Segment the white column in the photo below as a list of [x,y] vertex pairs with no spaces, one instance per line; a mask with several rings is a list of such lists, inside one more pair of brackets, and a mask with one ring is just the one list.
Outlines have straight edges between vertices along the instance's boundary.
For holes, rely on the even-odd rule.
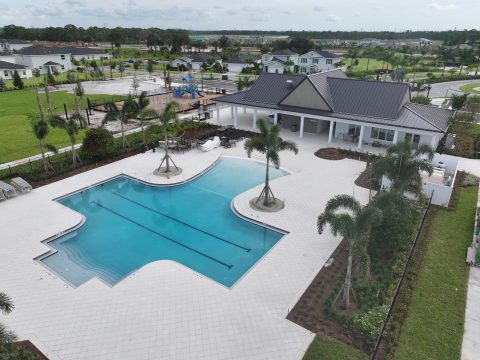
[[431,143],[430,145],[435,152],[436,149],[436,141],[437,137],[435,136],[431,136]]
[[256,130],[257,114],[257,109],[254,109],[253,112],[253,130]]
[[231,111],[231,118],[235,117],[234,116],[234,107],[232,106],[230,107]]
[[274,115],[273,121],[275,125],[277,124],[278,120],[278,113],[275,112]]
[[329,133],[328,142],[329,144],[332,143],[333,132],[334,128],[334,121],[330,121]]
[[220,122],[220,109],[218,103],[216,105],[216,120],[219,124]]
[[300,118],[300,130],[299,137],[301,138],[303,137],[304,127],[304,118],[303,114]]
[[238,108],[236,105],[234,108],[234,113],[233,111],[234,117],[233,115],[234,121],[234,125],[235,129],[237,127],[238,119]]
[[245,106],[243,109],[243,119],[246,120],[246,115],[247,109]]
[[394,131],[393,144],[396,144],[398,140],[398,130],[396,130]]
[[362,147],[364,131],[364,125],[361,125],[360,133],[358,143],[358,149],[361,149]]

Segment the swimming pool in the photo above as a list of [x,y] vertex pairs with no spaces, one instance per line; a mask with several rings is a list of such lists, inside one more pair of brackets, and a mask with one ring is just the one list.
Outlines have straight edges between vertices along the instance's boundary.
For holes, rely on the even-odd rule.
[[[250,160],[235,158],[221,158],[212,168],[190,182],[175,186],[152,186],[125,176],[120,176],[98,185],[58,200],[62,204],[84,215],[86,220],[82,226],[71,232],[48,242],[55,252],[43,256],[38,260],[75,287],[96,276],[112,286],[143,266],[156,260],[173,260],[228,287],[233,285],[285,234],[242,219],[233,213],[230,201],[237,195],[264,182],[265,164]],[[284,171],[271,168],[270,173],[271,180],[286,175]]]

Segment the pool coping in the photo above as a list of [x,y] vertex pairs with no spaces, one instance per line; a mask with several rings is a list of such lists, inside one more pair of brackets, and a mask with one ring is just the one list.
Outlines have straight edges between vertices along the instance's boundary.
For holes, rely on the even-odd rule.
[[[251,218],[240,213],[235,207],[234,203],[236,198],[254,188],[251,188],[232,198],[230,202],[230,208],[233,214],[244,221],[251,223],[282,234],[281,238],[266,252],[244,273],[230,286],[225,285],[185,265],[174,260],[168,259],[159,260],[152,262],[146,264],[140,268],[136,269],[129,273],[118,282],[114,284],[110,284],[102,278],[96,275],[78,286],[74,284],[56,271],[44,264],[42,260],[57,253],[59,251],[49,244],[49,243],[82,227],[85,223],[87,219],[85,215],[62,204],[58,201],[83,192],[92,188],[121,177],[125,177],[148,186],[157,187],[169,187],[182,185],[190,182],[210,171],[223,158],[230,158],[253,161],[264,165],[267,163],[260,160],[236,156],[225,156],[220,154],[216,160],[203,170],[189,178],[175,183],[165,184],[158,184],[149,182],[127,174],[121,173],[55,198],[51,199],[69,210],[80,215],[81,219],[77,224],[45,239],[40,241],[43,244],[48,247],[49,250],[33,258],[34,261],[42,266],[46,270],[51,272],[61,279],[67,284],[75,289],[82,285],[87,283],[94,279],[98,280],[109,287],[113,287],[145,267],[146,265],[160,261],[168,261],[188,270],[200,277],[208,280],[229,290],[233,290],[240,281],[246,276],[280,243],[284,236],[288,235],[291,232]],[[286,173],[291,176],[292,172],[281,167],[279,168]]]

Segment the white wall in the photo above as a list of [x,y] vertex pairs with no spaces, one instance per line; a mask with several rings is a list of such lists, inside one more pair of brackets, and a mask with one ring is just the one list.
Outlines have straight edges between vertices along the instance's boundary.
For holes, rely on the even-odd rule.
[[[1,78],[5,80],[9,80],[13,79],[14,70],[8,69],[0,69],[0,78]],[[17,71],[21,78],[23,79],[32,77],[32,73],[31,69],[27,68],[25,69],[17,69]]]
[[16,63],[15,60],[15,56],[13,55],[6,55],[4,56],[0,56],[0,61],[2,61],[12,63]]
[[[336,58],[328,59],[332,63],[327,65],[327,59],[320,55],[312,51],[305,54],[299,56],[298,60],[298,64],[300,68],[300,72],[303,72],[309,74],[312,66],[315,68],[315,72],[330,70],[335,68],[334,64],[341,61],[341,58]],[[318,63],[314,63],[314,59],[318,59]],[[305,61],[307,62],[302,62],[302,60]]]
[[242,73],[241,72],[245,65],[236,63],[225,63],[223,64],[228,66],[228,72],[238,73]]
[[83,57],[86,60],[94,60],[99,61],[103,59],[104,60],[110,59],[111,58],[111,54],[106,53],[104,54],[94,54],[76,55],[71,55],[72,59],[80,61]]
[[63,69],[59,69],[60,72],[64,72],[72,70],[71,58],[70,54],[59,54],[37,55],[29,55],[15,54],[15,59],[17,64],[24,65],[32,69],[35,68],[39,69],[42,74],[49,72],[47,68],[42,65],[50,61],[63,65]]
[[264,72],[272,73],[276,73],[283,74],[284,72],[285,66],[281,64],[277,63],[265,63],[264,66]]

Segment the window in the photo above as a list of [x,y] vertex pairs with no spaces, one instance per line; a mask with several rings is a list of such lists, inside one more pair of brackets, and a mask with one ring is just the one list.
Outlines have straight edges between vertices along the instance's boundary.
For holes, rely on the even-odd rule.
[[359,136],[360,134],[361,126],[357,125],[349,125],[348,134],[354,136]]
[[313,62],[314,64],[318,64],[319,62],[319,58],[313,58]]
[[332,59],[326,59],[326,63],[327,65],[331,65],[333,63]]
[[61,69],[64,70],[64,65],[61,65]]
[[306,67],[301,67],[300,70],[300,72],[305,73],[306,73],[307,70]]
[[26,71],[23,71],[23,75],[27,76],[26,75]]
[[307,58],[302,58],[301,61],[301,63],[307,63]]
[[371,131],[371,136],[369,136],[373,139],[375,139],[387,141],[393,141],[394,135],[394,130],[389,130],[378,128],[372,128]]
[[65,55],[61,55],[61,60],[65,60]]
[[[419,144],[420,139],[420,135],[416,134],[406,133],[405,136],[405,140],[410,141],[414,144]],[[413,137],[413,141],[412,139]]]
[[4,76],[8,76],[8,71],[5,70],[4,72]]

